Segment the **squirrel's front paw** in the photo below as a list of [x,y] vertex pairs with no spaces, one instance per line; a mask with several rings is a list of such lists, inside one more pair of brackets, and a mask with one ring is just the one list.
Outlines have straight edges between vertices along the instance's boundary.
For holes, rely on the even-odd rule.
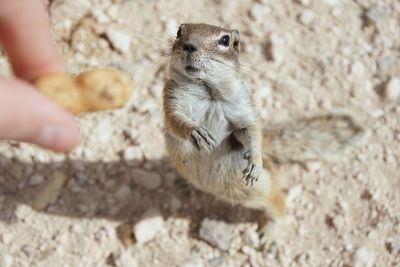
[[258,181],[259,177],[261,174],[262,166],[256,165],[253,160],[253,152],[250,150],[244,154],[244,159],[247,160],[248,164],[246,168],[243,171],[243,179],[247,180],[246,181],[246,185],[250,185],[249,184],[252,186],[254,181]]
[[211,134],[209,130],[203,127],[199,127],[192,131],[191,138],[193,144],[199,151],[203,151],[209,153],[215,148],[217,143],[215,138],[213,134]]

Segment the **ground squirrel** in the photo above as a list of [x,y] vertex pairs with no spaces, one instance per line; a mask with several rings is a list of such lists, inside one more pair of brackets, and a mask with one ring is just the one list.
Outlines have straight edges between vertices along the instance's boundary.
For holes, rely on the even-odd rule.
[[273,168],[273,162],[289,162],[324,159],[330,159],[347,147],[357,144],[365,134],[364,129],[348,114],[325,115],[303,120],[292,124],[268,130],[262,129],[256,117],[249,92],[240,69],[239,58],[240,45],[239,32],[205,24],[182,24],[179,29],[172,50],[172,54],[169,66],[169,78],[164,89],[165,136],[166,146],[173,164],[182,176],[197,188],[232,203],[237,203],[250,208],[264,209],[268,217],[267,224],[261,228],[263,243],[268,247],[274,240],[274,229],[279,221],[285,214],[285,203],[283,194]]

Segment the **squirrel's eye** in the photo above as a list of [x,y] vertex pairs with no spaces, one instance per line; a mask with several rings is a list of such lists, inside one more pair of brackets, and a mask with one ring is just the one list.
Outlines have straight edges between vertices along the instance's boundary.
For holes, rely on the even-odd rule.
[[224,35],[224,37],[223,35],[219,41],[219,45],[220,44],[227,47],[228,45],[229,47],[230,37],[228,35]]
[[177,38],[180,38],[181,36],[181,28],[179,28],[177,32]]

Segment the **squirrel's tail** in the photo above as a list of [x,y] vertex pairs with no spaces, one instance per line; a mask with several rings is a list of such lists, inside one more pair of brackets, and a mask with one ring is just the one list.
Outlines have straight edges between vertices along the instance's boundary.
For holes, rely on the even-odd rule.
[[340,155],[347,150],[364,144],[368,137],[368,131],[361,125],[356,120],[352,115],[344,113],[337,113],[333,114],[323,115],[302,119],[296,122],[279,126],[265,130],[263,143],[264,155],[279,163],[300,162],[315,160],[333,161],[337,160]]

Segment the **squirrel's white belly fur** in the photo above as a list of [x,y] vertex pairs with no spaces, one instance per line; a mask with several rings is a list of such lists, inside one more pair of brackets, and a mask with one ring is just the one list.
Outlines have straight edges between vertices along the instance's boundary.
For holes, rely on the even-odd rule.
[[167,131],[165,134],[166,145],[169,153],[175,155],[179,163],[178,169],[185,179],[199,189],[216,195],[230,202],[239,202],[244,200],[254,193],[251,187],[241,186],[237,186],[238,183],[244,184],[242,171],[246,168],[247,163],[243,157],[244,152],[242,147],[235,147],[235,141],[231,135],[232,131],[231,126],[226,115],[226,103],[222,103],[218,100],[211,100],[205,99],[197,101],[195,105],[187,105],[191,109],[186,115],[199,125],[205,127],[214,133],[218,145],[210,154],[204,153],[200,153],[191,142],[174,136]]

